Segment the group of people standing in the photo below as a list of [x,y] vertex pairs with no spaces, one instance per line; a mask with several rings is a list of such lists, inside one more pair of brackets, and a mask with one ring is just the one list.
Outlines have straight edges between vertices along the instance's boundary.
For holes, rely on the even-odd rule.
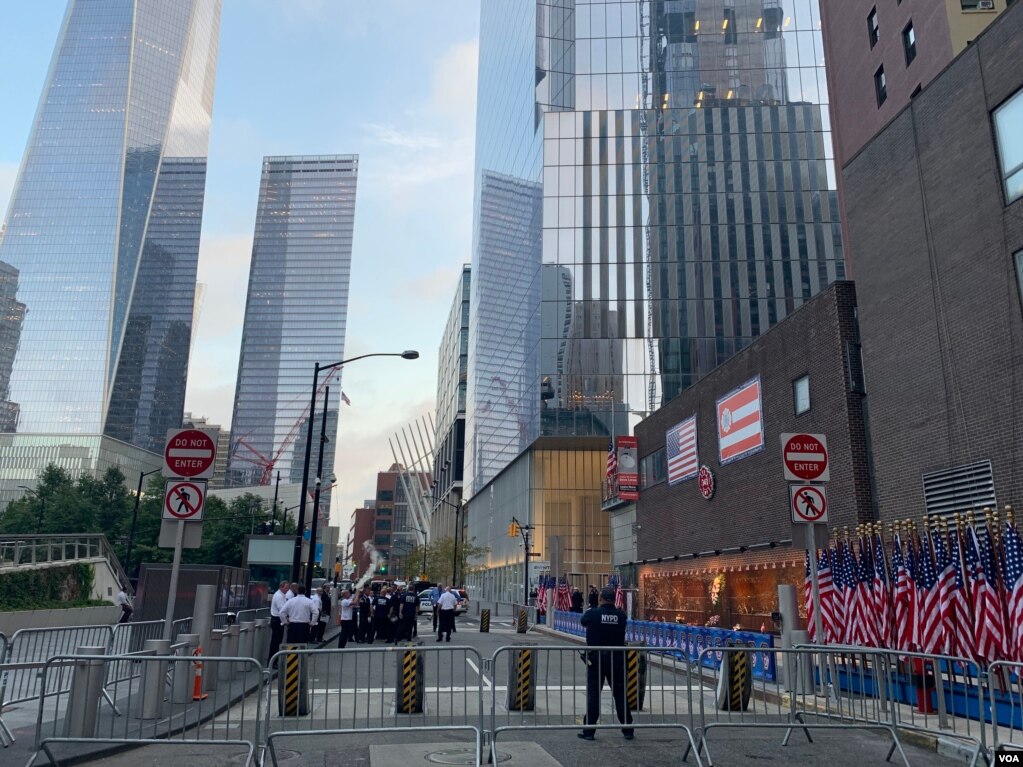
[[311,596],[307,596],[305,586],[301,584],[291,584],[287,581],[281,581],[271,600],[270,613],[271,638],[270,642],[269,659],[278,652],[287,630],[287,642],[294,644],[301,644],[321,641],[331,616],[331,600],[328,591],[322,587],[314,589]]
[[349,642],[372,644],[378,639],[387,644],[410,640],[418,634],[417,620],[418,598],[415,591],[406,587],[384,588],[375,594],[367,584],[360,592],[342,591],[339,599],[341,632],[338,638],[338,648],[345,648]]

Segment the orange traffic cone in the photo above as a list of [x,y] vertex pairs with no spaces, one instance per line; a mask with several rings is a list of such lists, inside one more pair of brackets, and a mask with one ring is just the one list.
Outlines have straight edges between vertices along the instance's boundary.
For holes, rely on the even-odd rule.
[[[202,692],[203,676],[203,662],[200,660],[195,660],[193,663],[195,670],[193,693],[193,701],[199,701],[204,700],[209,696]],[[193,653],[193,657],[201,658],[202,654],[202,650],[200,645]]]

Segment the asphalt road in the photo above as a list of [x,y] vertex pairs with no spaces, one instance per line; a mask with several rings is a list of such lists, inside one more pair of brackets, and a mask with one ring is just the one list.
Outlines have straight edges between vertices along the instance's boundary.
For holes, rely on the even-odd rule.
[[[500,764],[537,767],[613,765],[642,766],[680,763],[688,739],[678,728],[656,728],[651,725],[689,720],[690,710],[698,717],[701,700],[709,716],[720,716],[713,707],[713,691],[701,679],[689,679],[675,667],[650,664],[643,710],[636,715],[636,739],[626,742],[618,728],[609,691],[603,692],[600,723],[613,725],[599,730],[594,743],[577,739],[585,709],[586,666],[576,644],[538,633],[516,634],[509,619],[495,618],[489,634],[480,634],[476,618],[460,617],[451,643],[438,643],[430,631],[430,616],[422,616],[415,662],[423,662],[422,713],[403,713],[405,688],[401,679],[408,649],[358,646],[341,651],[314,651],[308,655],[304,716],[282,716],[279,682],[274,682],[269,701],[269,723],[278,763],[290,767],[409,767],[433,764],[470,764],[475,733],[462,728],[473,725],[499,729],[496,748]],[[785,730],[744,727],[713,729],[708,739],[715,765],[783,764],[840,767],[883,764],[891,742],[888,734],[858,730],[814,731],[812,745],[797,731],[786,748],[780,745]],[[90,762],[111,767],[179,767],[183,764],[238,765],[243,757],[236,747],[183,744],[135,749]],[[535,678],[534,711],[515,711],[518,675],[509,673],[511,664],[522,662],[525,644],[555,647],[528,655]],[[235,711],[206,725],[202,737],[228,738],[246,728]],[[932,767],[962,763],[905,743],[910,765]],[[379,728],[375,733],[309,734],[318,730]],[[783,722],[765,708],[754,720],[761,723]],[[265,717],[249,704],[244,718]],[[418,709],[418,701],[410,697],[407,703]],[[735,719],[736,725],[755,721]]]

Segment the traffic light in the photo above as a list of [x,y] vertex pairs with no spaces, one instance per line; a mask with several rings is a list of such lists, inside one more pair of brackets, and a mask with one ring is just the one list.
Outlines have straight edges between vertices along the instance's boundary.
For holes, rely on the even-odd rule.
[[511,522],[508,527],[508,537],[513,538],[520,536],[520,528],[519,524],[515,522]]

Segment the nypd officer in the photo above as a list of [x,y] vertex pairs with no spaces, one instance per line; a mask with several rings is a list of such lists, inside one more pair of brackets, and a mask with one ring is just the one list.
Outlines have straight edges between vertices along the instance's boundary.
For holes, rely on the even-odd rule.
[[367,639],[367,644],[373,644],[377,637],[387,644],[391,637],[391,629],[390,616],[392,609],[390,594],[390,589],[385,587],[372,600],[373,615],[370,630]]
[[[605,679],[610,686],[617,716],[619,722],[626,725],[632,725],[631,712],[627,710],[625,688],[626,680],[624,651],[606,651],[587,651],[585,655],[587,666],[587,710],[583,725],[596,725],[599,719],[600,699]],[[599,606],[589,609],[581,616],[580,623],[586,630],[586,645],[600,647],[625,647],[627,615],[614,606],[614,589],[606,587],[599,592]],[[595,728],[584,728],[578,737],[585,740],[595,740]],[[621,732],[626,740],[633,740],[634,734],[632,727],[624,727]]]
[[415,630],[418,605],[418,598],[414,589],[406,587],[400,595],[400,620],[397,641],[411,641]]

